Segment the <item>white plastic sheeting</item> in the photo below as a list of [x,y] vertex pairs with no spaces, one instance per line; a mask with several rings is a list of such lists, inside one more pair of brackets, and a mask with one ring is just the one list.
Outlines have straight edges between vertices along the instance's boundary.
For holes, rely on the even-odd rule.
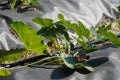
[[103,18],[106,16],[111,18],[116,19],[118,13],[117,8],[116,8],[119,2],[119,0],[89,0],[91,1],[85,0],[37,0],[41,3],[39,5],[35,6],[38,9],[35,11],[28,11],[21,13],[20,13],[16,10],[0,10],[0,49],[8,50],[18,48],[22,48],[24,47],[22,43],[20,40],[15,38],[13,34],[11,34],[9,28],[10,30],[10,24],[11,20],[21,20],[26,22],[36,29],[39,29],[39,26],[35,24],[30,20],[33,18],[39,16],[43,17],[47,17],[51,18],[55,20],[57,20],[57,15],[58,13],[62,13],[66,18],[66,19],[70,20],[74,22],[76,22],[80,20],[88,28],[90,28],[92,26],[96,27],[96,26],[101,20]]

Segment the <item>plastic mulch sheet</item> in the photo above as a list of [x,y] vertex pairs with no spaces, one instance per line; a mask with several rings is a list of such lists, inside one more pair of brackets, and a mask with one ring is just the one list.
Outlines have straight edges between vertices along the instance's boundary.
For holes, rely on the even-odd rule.
[[[57,20],[57,15],[58,13],[62,13],[66,18],[74,22],[78,21],[79,20],[88,28],[90,28],[92,26],[96,27],[97,24],[105,17],[116,19],[118,15],[118,12],[116,6],[118,5],[119,1],[120,0],[89,0],[91,1],[85,0],[37,0],[41,3],[38,5],[34,6],[38,10],[32,11],[24,11],[26,12],[15,10],[0,10],[0,50],[8,50],[18,48],[22,48],[24,47],[22,42],[20,41],[18,37],[16,38],[15,34],[11,33],[10,22],[13,20],[21,20],[26,22],[30,25],[36,29],[39,29],[40,27],[32,22],[32,18],[40,16],[43,17],[47,17]],[[11,70],[12,74],[11,76],[5,77],[0,77],[0,80],[120,80],[120,75],[119,77],[120,71],[120,59],[119,61],[120,55],[120,49],[118,48],[114,48],[112,45],[107,48],[104,45],[104,48],[101,48],[101,50],[90,53],[90,59],[91,57],[90,64],[94,67],[95,71],[91,73],[85,71],[79,70],[74,70],[61,68],[49,69],[34,67],[25,67]]]

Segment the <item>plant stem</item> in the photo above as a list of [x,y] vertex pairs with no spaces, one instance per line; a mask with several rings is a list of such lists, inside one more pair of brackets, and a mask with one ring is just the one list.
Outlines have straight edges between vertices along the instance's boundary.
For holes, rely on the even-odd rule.
[[53,63],[58,61],[62,61],[62,59],[57,59],[59,60],[53,60],[42,64],[39,66],[42,66]]
[[29,66],[42,62],[46,60],[57,58],[59,57],[56,56],[52,56],[54,57],[50,57],[44,58],[38,61],[34,62],[30,64],[25,65],[25,66]]
[[8,0],[9,4],[10,8],[13,9],[14,9],[16,4],[17,0],[14,0],[10,1]]
[[[57,33],[55,33],[55,38],[58,46],[58,52],[59,50],[61,54],[62,52],[62,50],[61,50],[59,42],[57,37]],[[56,27],[56,25],[53,26]],[[55,30],[53,31],[55,32]]]

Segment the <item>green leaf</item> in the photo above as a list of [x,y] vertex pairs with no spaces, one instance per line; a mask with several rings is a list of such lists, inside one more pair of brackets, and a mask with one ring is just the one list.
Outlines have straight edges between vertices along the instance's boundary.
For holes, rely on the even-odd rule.
[[95,70],[91,67],[91,66],[86,63],[83,63],[84,66],[83,67],[88,70],[92,72],[93,71]]
[[30,4],[41,4],[36,0],[31,0]]
[[56,25],[56,30],[55,30],[57,34],[60,34],[65,36],[66,40],[70,41],[68,40],[70,40],[69,35],[66,29],[63,25],[56,24],[55,27]]
[[44,27],[40,29],[37,33],[38,34],[45,37],[51,37],[49,36],[55,37],[56,36],[55,32],[54,27],[50,28],[51,27]]
[[88,29],[81,23],[83,22],[78,21],[78,24],[74,23],[69,22],[71,21],[65,20],[63,15],[59,14],[58,16],[61,21],[59,22],[63,23],[61,24],[67,28],[70,28],[74,30],[79,36],[79,37],[84,36],[88,38],[90,33]]
[[89,31],[79,20],[78,24],[74,23],[72,23],[69,21],[62,21],[63,25],[67,28],[72,28],[79,36],[80,37],[84,36],[88,38],[89,36]]
[[86,63],[81,62],[81,63],[77,61],[78,60],[74,57],[73,57],[70,55],[62,53],[61,56],[61,57],[63,60],[66,66],[72,69],[79,69],[84,67],[86,69],[90,71],[94,71],[94,69]]
[[91,27],[90,30],[91,36],[94,38],[92,39],[99,40],[98,35],[94,27]]
[[45,48],[45,44],[44,46],[42,42],[42,37],[39,35],[37,35],[37,31],[29,26],[29,25],[20,21],[13,21],[11,24],[11,26],[17,33],[20,38],[24,44],[24,45],[27,50],[31,50],[38,53],[42,53]]
[[59,21],[60,20],[65,20],[64,16],[62,14],[58,14]]
[[67,40],[69,41],[69,36],[67,32],[67,31],[64,26],[59,24],[60,23],[55,23],[57,24],[54,24],[48,27],[43,27],[38,31],[38,35],[39,34],[45,37],[56,37],[56,35],[60,35],[58,34],[64,35]]
[[82,22],[78,21],[78,25],[80,29],[81,34],[86,37],[88,38],[89,37],[89,33],[90,33],[88,29],[84,26]]
[[34,4],[38,4],[40,3],[36,0],[20,0],[21,2],[26,3],[28,4],[26,5]]
[[2,63],[4,61],[15,61],[19,59],[21,54],[26,50],[24,49],[18,49],[14,50],[6,51],[4,50],[0,50],[0,63]]
[[74,69],[74,66],[77,62],[77,60],[73,57],[67,54],[62,53],[61,56],[61,57],[63,60],[66,66],[72,69]]
[[91,35],[94,40],[100,41],[104,39],[106,37],[104,35],[100,34],[98,34],[94,27],[91,27],[90,30]]
[[32,21],[42,26],[43,27],[48,27],[52,24],[53,20],[48,18],[44,18],[36,17],[37,18],[33,18]]
[[63,15],[59,14],[58,16],[61,21],[59,22],[63,23],[61,24],[67,28],[72,28],[80,37],[83,36],[87,37],[88,38],[89,37],[89,33],[90,33],[88,29],[81,23],[83,22],[78,21],[78,24],[74,23],[69,22],[71,21],[65,20]]
[[71,27],[76,33],[77,34],[78,34],[81,38],[82,34],[80,31],[80,27],[79,29],[78,24],[74,23],[73,24],[72,22]]
[[117,38],[118,37],[111,32],[104,32],[103,35],[111,41],[112,41],[112,42],[116,47],[120,47],[120,40]]
[[66,20],[62,20],[61,22],[63,25],[64,26],[67,28],[71,28],[72,23],[70,21]]
[[91,67],[91,66],[86,63],[79,63],[75,64],[76,69],[77,68],[81,68],[81,66],[86,69],[92,72],[93,71],[95,70]]
[[0,76],[7,76],[12,75],[10,74],[12,73],[7,70],[3,68],[0,68]]
[[104,32],[105,29],[105,25],[100,25],[102,26],[98,26],[97,34],[98,33],[100,33]]
[[106,26],[104,25],[99,26],[97,32],[99,34],[103,34],[101,33],[106,32],[111,29],[112,23],[110,23],[110,24]]

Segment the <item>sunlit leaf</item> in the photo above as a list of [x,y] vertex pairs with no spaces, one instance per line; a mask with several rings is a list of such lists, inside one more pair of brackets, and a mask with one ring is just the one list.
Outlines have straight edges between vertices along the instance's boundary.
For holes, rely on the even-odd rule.
[[8,76],[12,73],[7,70],[3,68],[0,68],[0,76]]
[[24,54],[22,53],[26,50],[24,49],[17,49],[8,51],[4,50],[0,50],[0,63],[2,63],[4,61],[15,61],[19,59],[21,54]]
[[41,4],[36,0],[31,0],[30,4]]
[[27,3],[27,5],[34,4],[38,4],[40,3],[36,0],[19,0],[25,3]]
[[107,31],[111,29],[112,23],[110,23],[110,24],[106,26],[104,25],[99,26],[97,32],[98,34],[102,34],[102,33]]
[[91,67],[91,66],[86,63],[77,63],[76,65],[75,63],[75,68],[80,69],[80,68],[84,68],[92,72],[93,71],[95,70]]
[[117,37],[116,35],[115,35],[111,32],[104,32],[103,35],[105,35],[106,39],[107,37],[111,42],[112,40],[112,42],[115,46],[120,47],[120,41]]
[[33,18],[32,21],[42,26],[43,27],[48,27],[52,24],[53,20],[48,18],[44,18],[36,17],[37,18]]
[[72,23],[70,21],[66,20],[62,20],[61,23],[67,28],[71,28],[72,26],[71,27]]
[[61,20],[65,20],[64,16],[62,14],[58,14],[58,18]]
[[11,26],[17,33],[20,38],[24,44],[24,45],[27,50],[31,50],[35,52],[42,53],[43,51],[44,48],[45,50],[45,45],[42,44],[42,37],[39,35],[37,35],[37,31],[29,26],[29,25],[20,21],[13,21],[11,24]]
[[98,37],[98,35],[94,27],[91,27],[90,30],[91,35],[95,40],[99,40]]
[[84,26],[82,22],[78,21],[78,26],[79,24],[80,31],[82,35],[88,38],[89,37],[89,33],[90,33],[88,29]]
[[78,24],[74,23],[72,23],[70,27],[71,27],[81,38],[82,34],[80,31],[80,27],[79,29]]

